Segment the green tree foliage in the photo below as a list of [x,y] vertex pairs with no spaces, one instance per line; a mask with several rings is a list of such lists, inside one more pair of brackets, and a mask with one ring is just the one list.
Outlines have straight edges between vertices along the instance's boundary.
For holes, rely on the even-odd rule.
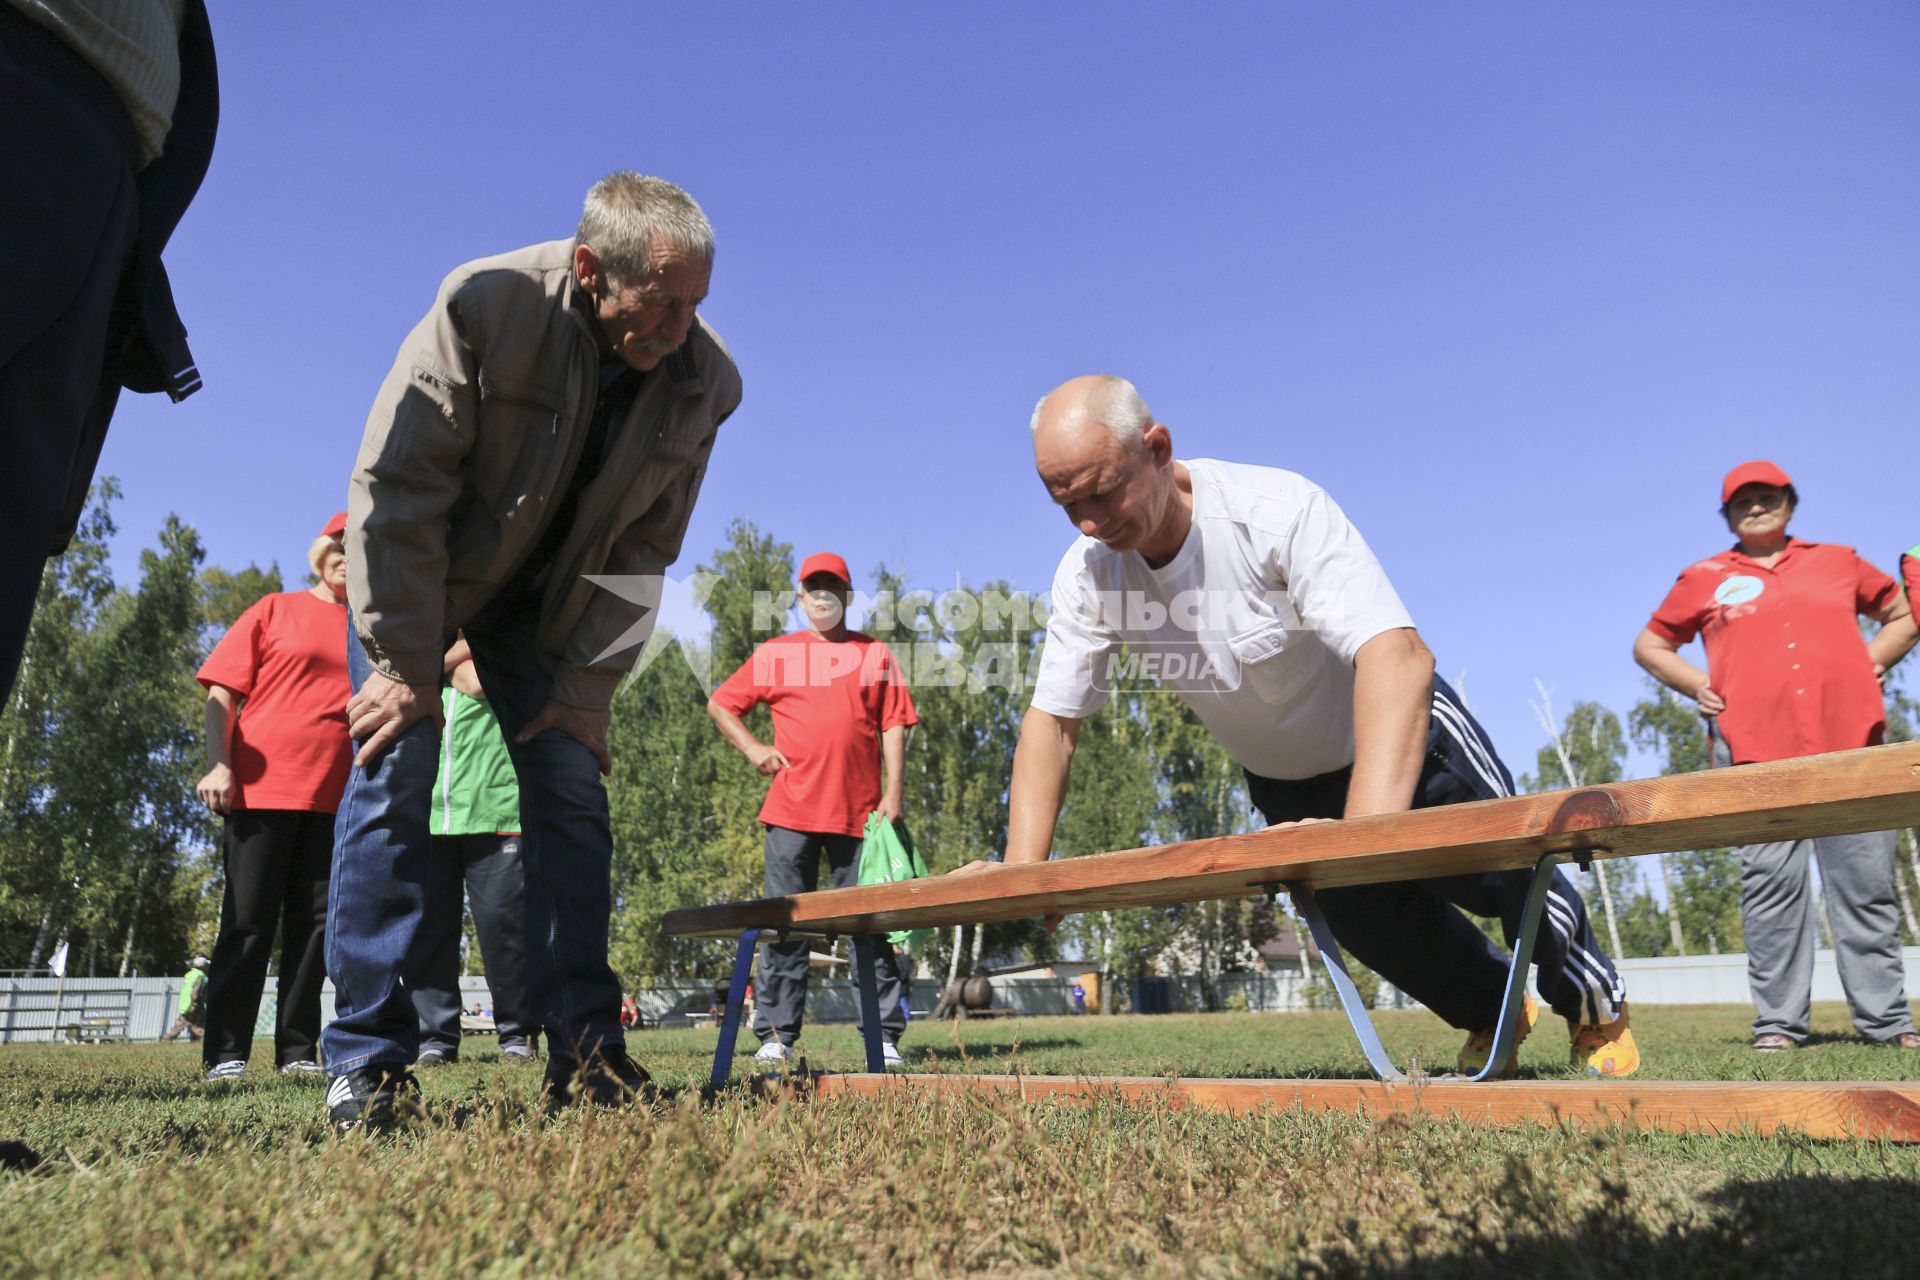
[[[1618,716],[1597,702],[1577,702],[1568,715],[1560,735],[1568,757],[1564,762],[1555,744],[1549,743],[1539,749],[1536,759],[1538,772],[1528,789],[1542,791],[1603,784],[1622,779],[1627,753],[1627,742]],[[1568,764],[1578,779],[1577,783],[1567,772]]]
[[[1537,775],[1520,777],[1522,790],[1543,791],[1615,782],[1622,778],[1627,754],[1627,743],[1618,716],[1597,702],[1576,702],[1557,734],[1557,739],[1542,746],[1536,756]],[[1630,954],[1627,930],[1620,927],[1619,902],[1612,890],[1612,878],[1630,875],[1618,862],[1605,868],[1597,861],[1589,871],[1568,870],[1578,881],[1590,908],[1595,909],[1596,931],[1610,950],[1622,955]],[[1494,937],[1491,925],[1482,925]]]
[[15,966],[41,966],[60,940],[69,943],[69,972],[84,975],[166,971],[177,967],[187,946],[202,878],[194,873],[207,828],[191,790],[200,755],[197,733],[199,694],[191,676],[202,653],[201,549],[194,531],[169,516],[156,549],[142,552],[138,590],[117,588],[108,567],[107,541],[115,531],[109,510],[118,488],[109,479],[101,482],[71,549],[46,568],[18,688],[0,719],[5,758],[0,780],[0,952]]
[[[1677,913],[1684,937],[1694,951],[1739,951],[1744,945],[1739,906],[1740,870],[1738,856],[1728,848],[1675,853],[1667,859],[1672,873],[1671,908]],[[1692,703],[1655,682],[1648,681],[1649,695],[1636,703],[1629,712],[1630,731],[1635,745],[1656,755],[1663,775],[1693,772],[1710,766],[1709,742],[1703,722]]]
[[230,571],[217,566],[208,566],[201,574],[204,624],[217,636],[231,627],[245,609],[265,596],[285,590],[278,564],[274,562],[265,570],[251,564],[239,571]]

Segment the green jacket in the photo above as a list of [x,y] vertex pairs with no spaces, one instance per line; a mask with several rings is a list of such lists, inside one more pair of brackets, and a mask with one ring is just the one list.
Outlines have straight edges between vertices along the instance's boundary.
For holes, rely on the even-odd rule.
[[178,1000],[178,1013],[183,1016],[191,1012],[197,1002],[207,978],[206,972],[197,967],[191,967],[184,976]]
[[449,687],[442,690],[445,725],[441,739],[440,763],[433,794],[430,828],[432,835],[494,834],[521,830],[517,778],[497,717],[487,701],[466,696]]

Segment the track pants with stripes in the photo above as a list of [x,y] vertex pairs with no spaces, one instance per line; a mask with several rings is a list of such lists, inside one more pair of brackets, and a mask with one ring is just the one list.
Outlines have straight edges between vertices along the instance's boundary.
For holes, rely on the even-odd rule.
[[[1516,938],[1532,872],[1512,871],[1330,889],[1317,896],[1336,939],[1353,956],[1458,1029],[1477,1030],[1494,1026],[1504,991],[1508,961],[1460,910],[1500,920],[1509,947]],[[1534,954],[1539,995],[1554,1011],[1583,1025],[1613,1021],[1625,996],[1621,977],[1596,940],[1582,896],[1563,872],[1556,868]],[[1447,684],[1436,677],[1425,758],[1412,806],[1426,808],[1514,794],[1513,781],[1486,733]],[[1284,781],[1247,774],[1250,798],[1269,823],[1344,815],[1351,768],[1306,779]]]

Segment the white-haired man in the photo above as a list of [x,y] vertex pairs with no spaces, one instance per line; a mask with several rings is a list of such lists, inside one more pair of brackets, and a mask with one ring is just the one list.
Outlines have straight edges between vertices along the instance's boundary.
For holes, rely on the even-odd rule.
[[[1007,864],[1047,859],[1081,724],[1108,696],[1107,664],[1123,643],[1141,655],[1181,656],[1160,666],[1165,684],[1188,705],[1245,770],[1251,801],[1274,824],[1358,817],[1511,794],[1512,782],[1486,735],[1445,682],[1375,556],[1329,495],[1299,475],[1271,468],[1173,457],[1170,433],[1124,378],[1074,378],[1041,399],[1032,417],[1034,457],[1041,480],[1081,534],[1056,571],[1045,651],[1014,759]],[[1340,943],[1368,965],[1469,1035],[1460,1066],[1475,1071],[1487,1063],[1505,982],[1506,964],[1458,907],[1501,919],[1510,937],[1516,932],[1529,877],[1515,872],[1323,891],[1318,897]],[[1536,957],[1540,993],[1571,1025],[1574,1063],[1598,1075],[1629,1075],[1638,1065],[1618,973],[1596,943],[1578,890],[1557,872]]]
[[[334,1128],[387,1124],[415,1107],[418,1023],[408,990],[421,976],[420,923],[430,852],[429,809],[438,756],[442,659],[457,630],[465,633],[480,682],[506,736],[520,787],[530,996],[549,1039],[549,1098],[617,1103],[645,1093],[646,1073],[627,1057],[619,1017],[621,989],[608,963],[611,843],[605,786],[610,700],[650,629],[660,576],[676,558],[718,428],[740,401],[740,378],[722,342],[694,313],[708,292],[713,230],[692,197],[665,180],[622,171],[593,185],[576,236],[465,264],[447,277],[432,308],[406,339],[371,411],[348,494],[350,729],[358,749],[337,822],[326,967],[336,986],[338,1016],[322,1036]],[[591,580],[602,574],[650,585],[607,591]]]

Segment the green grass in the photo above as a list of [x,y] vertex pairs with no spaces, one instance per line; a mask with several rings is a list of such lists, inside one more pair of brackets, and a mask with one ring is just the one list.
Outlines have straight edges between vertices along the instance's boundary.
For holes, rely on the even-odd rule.
[[[486,1051],[424,1077],[434,1125],[389,1139],[329,1139],[323,1122],[323,1083],[260,1073],[212,1090],[198,1082],[194,1052],[178,1046],[0,1048],[0,1138],[23,1139],[48,1158],[32,1175],[0,1175],[0,1274],[253,1275],[937,1276],[963,1272],[1067,1276],[1480,1275],[1497,1266],[1516,1276],[1768,1275],[1913,1276],[1911,1230],[1920,1217],[1920,1150],[1886,1144],[1473,1126],[1422,1118],[1381,1120],[1292,1112],[1241,1118],[1114,1103],[1085,1107],[991,1099],[846,1098],[782,1104],[700,1096],[713,1032],[639,1033],[634,1051],[676,1094],[656,1111],[540,1113],[538,1067],[506,1067]],[[1338,1014],[1029,1019],[914,1026],[904,1046],[914,1069],[1197,1076],[1364,1075]],[[1851,1041],[1840,1007],[1819,1007],[1817,1042],[1797,1053],[1757,1057],[1746,1050],[1747,1010],[1722,1006],[1635,1011],[1649,1078],[1890,1080],[1914,1073],[1914,1056]],[[1382,1016],[1390,1049],[1447,1064],[1459,1037],[1424,1013]],[[818,1027],[802,1040],[811,1067],[859,1068],[859,1041],[849,1027]],[[1522,1053],[1527,1075],[1565,1079],[1565,1035],[1546,1020]]]

